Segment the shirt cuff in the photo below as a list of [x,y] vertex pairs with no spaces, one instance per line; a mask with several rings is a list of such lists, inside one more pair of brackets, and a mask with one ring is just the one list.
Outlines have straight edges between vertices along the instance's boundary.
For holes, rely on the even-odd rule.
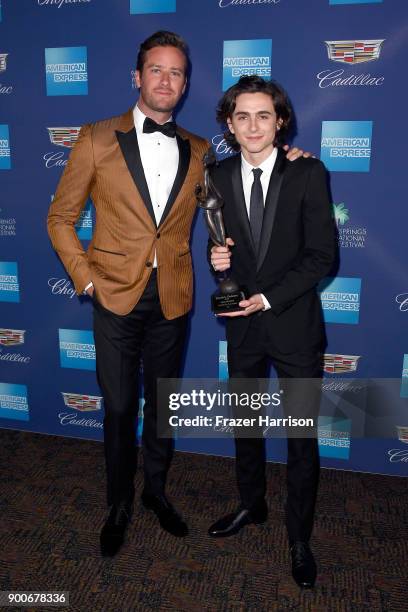
[[87,284],[83,291],[84,296],[85,295],[87,294],[87,290],[94,286],[92,280],[91,282]]
[[263,310],[264,311],[271,309],[271,306],[269,302],[266,298],[264,294],[261,293],[260,295],[264,305]]

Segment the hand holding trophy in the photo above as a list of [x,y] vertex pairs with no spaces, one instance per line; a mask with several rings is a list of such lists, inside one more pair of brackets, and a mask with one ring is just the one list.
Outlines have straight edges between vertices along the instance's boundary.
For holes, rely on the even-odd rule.
[[[210,237],[214,244],[218,246],[227,247],[225,226],[221,209],[224,203],[211,178],[211,168],[216,165],[216,158],[211,148],[204,156],[203,160],[204,168],[204,181],[205,191],[203,194],[200,184],[196,188],[195,194],[197,198],[197,204],[204,212],[204,217]],[[220,280],[218,290],[211,296],[212,308],[213,314],[218,314],[243,310],[238,303],[247,299],[244,291],[225,271],[219,274]]]

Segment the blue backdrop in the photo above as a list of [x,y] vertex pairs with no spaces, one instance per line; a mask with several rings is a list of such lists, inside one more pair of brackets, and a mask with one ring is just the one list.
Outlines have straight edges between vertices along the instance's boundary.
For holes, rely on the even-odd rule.
[[[91,305],[88,299],[78,298],[45,233],[47,210],[80,125],[121,113],[134,104],[138,94],[132,78],[139,43],[158,28],[179,32],[190,44],[193,68],[188,93],[176,119],[182,126],[211,140],[219,158],[230,154],[215,118],[215,108],[223,90],[249,71],[279,80],[289,92],[297,118],[296,144],[320,156],[330,171],[334,213],[339,230],[340,264],[335,277],[326,281],[321,294],[329,341],[324,365],[328,384],[343,378],[374,377],[398,379],[398,395],[377,394],[370,408],[387,418],[387,437],[349,440],[353,412],[336,425],[322,422],[320,446],[323,466],[404,475],[408,472],[408,341],[405,333],[408,314],[408,283],[405,263],[407,214],[405,184],[406,102],[407,88],[401,67],[405,65],[408,13],[405,0],[263,0],[2,0],[0,12],[0,196],[0,423],[2,427],[102,440],[103,401],[95,379]],[[207,233],[201,219],[195,219],[192,243],[195,277],[195,299],[184,371],[186,377],[222,377],[225,373],[224,327],[210,315],[209,297],[214,288],[204,256]],[[178,440],[179,449],[233,455],[231,440]],[[93,214],[90,202],[78,223],[78,233],[86,246],[92,234]],[[269,458],[285,461],[285,444],[282,440],[268,443]]]

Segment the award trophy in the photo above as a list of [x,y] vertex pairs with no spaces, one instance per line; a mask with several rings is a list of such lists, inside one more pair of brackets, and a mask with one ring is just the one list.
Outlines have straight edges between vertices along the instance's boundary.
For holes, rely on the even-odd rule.
[[[221,209],[224,203],[221,197],[211,179],[210,170],[216,163],[216,159],[214,154],[211,149],[203,158],[204,170],[204,178],[205,194],[202,193],[202,187],[199,185],[196,186],[195,194],[197,198],[197,204],[204,212],[204,217],[210,237],[214,244],[218,246],[226,246],[226,233]],[[216,315],[229,312],[245,310],[239,306],[239,302],[246,299],[245,291],[225,272],[218,273],[220,280],[218,290],[211,296],[212,310]]]

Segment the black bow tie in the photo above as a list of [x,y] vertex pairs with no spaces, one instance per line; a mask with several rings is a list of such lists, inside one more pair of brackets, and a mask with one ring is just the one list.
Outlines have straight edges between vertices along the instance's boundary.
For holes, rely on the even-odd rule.
[[171,138],[174,138],[176,134],[176,124],[174,121],[170,121],[163,124],[159,124],[154,121],[147,116],[144,121],[143,128],[143,133],[153,133],[158,131]]

